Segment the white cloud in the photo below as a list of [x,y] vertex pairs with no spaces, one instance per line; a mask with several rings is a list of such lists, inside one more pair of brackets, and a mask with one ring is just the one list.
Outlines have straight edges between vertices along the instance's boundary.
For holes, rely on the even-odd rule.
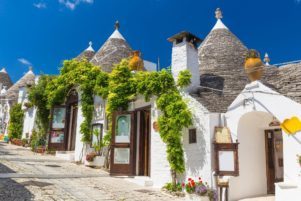
[[31,62],[24,58],[19,58],[18,61],[24,65],[29,66],[33,65],[31,63]]
[[93,4],[94,2],[94,0],[58,0],[59,3],[63,5],[67,8],[71,10],[74,10],[78,5],[82,3]]
[[47,8],[47,6],[45,2],[41,2],[37,3],[34,3],[33,6],[39,9],[43,9]]

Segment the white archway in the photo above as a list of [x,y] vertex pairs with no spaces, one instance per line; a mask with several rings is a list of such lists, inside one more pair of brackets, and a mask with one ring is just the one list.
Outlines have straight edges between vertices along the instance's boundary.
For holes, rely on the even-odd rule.
[[[240,139],[240,135],[243,136],[242,132],[249,133],[249,130],[242,131],[240,127],[244,124],[244,121],[251,123],[252,121],[255,128],[250,128],[251,130],[260,127],[260,125],[267,123],[259,118],[261,113],[268,118],[276,118],[281,122],[294,116],[301,118],[301,105],[294,101],[274,91],[260,82],[258,80],[247,85],[245,88],[237,97],[229,107],[225,115],[226,124],[230,130],[233,141],[238,140],[239,144],[239,152],[243,152],[244,147],[242,147],[243,142],[239,141],[244,139]],[[284,184],[288,183],[296,185],[297,191],[301,188],[301,181],[300,166],[296,161],[296,156],[297,154],[301,155],[301,131],[292,136],[285,134],[282,135],[283,139],[283,156],[284,178]],[[261,179],[259,175],[255,176],[250,168],[249,174],[254,176],[243,180],[243,183],[238,181],[241,185],[237,187],[239,189],[233,189],[234,184],[230,188],[230,192],[231,200],[238,200],[232,198],[237,195],[233,191],[241,192],[240,188],[250,187],[249,182],[255,180]],[[245,164],[249,164],[250,166],[254,166],[257,164],[248,163],[248,161],[240,161],[241,171],[244,171]],[[279,186],[283,184],[276,185],[276,195],[284,194],[280,191],[285,191],[285,187],[281,190]],[[249,147],[249,152],[257,151],[256,147]],[[235,183],[235,178],[231,178],[233,182],[232,183]],[[259,194],[260,190],[254,192]],[[250,140],[248,144],[252,144]],[[243,153],[240,157],[244,157]],[[239,173],[243,174],[245,173],[241,172]],[[256,140],[252,138],[251,140]]]
[[259,196],[267,194],[267,178],[266,155],[265,134],[265,130],[269,129],[269,123],[273,120],[273,116],[266,112],[261,112],[255,111],[253,112],[249,112],[241,116],[239,120],[237,133],[237,137],[239,144],[238,156],[239,164],[239,177],[230,177],[230,189],[229,187],[230,195],[230,200],[237,200],[243,198]]

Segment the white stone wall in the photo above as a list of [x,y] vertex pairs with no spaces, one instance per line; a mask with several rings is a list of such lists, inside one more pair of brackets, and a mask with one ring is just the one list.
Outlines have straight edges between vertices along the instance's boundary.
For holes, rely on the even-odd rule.
[[32,131],[34,127],[35,122],[36,108],[32,107],[33,108],[27,108],[23,105],[28,102],[28,95],[26,87],[21,87],[19,90],[18,99],[18,103],[21,104],[22,104],[22,108],[24,112],[23,129],[22,134],[22,138],[26,138],[26,137],[30,138]]
[[214,181],[212,173],[212,143],[211,141],[214,129],[214,126],[216,126],[216,115],[209,113],[207,109],[191,96],[183,93],[183,97],[187,102],[193,116],[193,125],[189,128],[196,128],[197,132],[197,143],[189,144],[189,138],[188,129],[184,129],[183,134],[183,143],[185,162],[185,167],[186,171],[182,179],[186,180],[190,178],[196,179],[200,177],[211,186],[214,184]]
[[157,71],[157,64],[154,63],[146,60],[143,60],[144,64],[144,68],[148,71]]
[[80,140],[82,139],[82,135],[80,131],[80,126],[81,124],[84,120],[84,118],[82,114],[81,97],[81,93],[82,92],[78,91],[78,99],[79,97],[78,104],[77,122],[76,135],[75,146],[74,157],[75,161],[81,161],[83,162],[85,158],[85,151],[84,143]]
[[252,112],[248,113],[241,117],[238,127],[238,136],[239,148],[238,152],[239,164],[239,177],[230,177],[230,185],[229,189],[230,195],[230,200],[234,201],[239,199],[267,194],[266,162],[265,139],[265,134],[264,130],[268,128],[268,126],[272,119],[272,117],[270,114],[262,112]]
[[283,152],[284,158],[284,181],[288,183],[293,183],[299,186],[299,189],[301,193],[301,167],[297,161],[297,156],[295,155],[301,155],[301,132],[296,133],[295,135],[291,136],[283,132],[283,148],[284,154]]
[[22,138],[26,138],[27,136],[29,139],[32,133],[32,131],[35,125],[36,108],[32,107],[33,108],[30,108],[26,110],[25,111],[25,115],[24,119],[23,126]]
[[155,187],[162,187],[165,183],[170,182],[171,182],[171,176],[169,163],[167,159],[166,146],[166,145],[162,140],[160,136],[160,133],[155,131],[152,125],[156,121],[158,121],[158,118],[160,114],[160,111],[156,108],[156,104],[153,102],[151,105],[151,155],[150,159],[151,167],[151,171],[150,175],[152,180]]
[[194,46],[189,43],[187,43],[185,37],[183,41],[183,42],[176,44],[176,42],[173,43],[172,54],[172,64],[171,68],[173,76],[177,81],[177,79],[180,71],[187,70],[191,72],[192,76],[191,81],[191,85],[186,89],[190,92],[195,91],[200,84],[200,76],[199,69],[198,56],[198,52],[196,48],[194,48]]

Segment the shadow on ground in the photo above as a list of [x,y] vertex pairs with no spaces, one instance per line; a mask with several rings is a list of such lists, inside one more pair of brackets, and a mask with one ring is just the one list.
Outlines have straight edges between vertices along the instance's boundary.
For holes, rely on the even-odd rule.
[[[22,184],[18,183],[12,179],[0,179],[0,201],[29,201],[33,200],[33,196],[29,190],[24,187],[29,184],[24,183]],[[1,163],[1,160],[0,163],[0,172],[1,174],[10,173],[15,173],[13,170],[6,166]]]

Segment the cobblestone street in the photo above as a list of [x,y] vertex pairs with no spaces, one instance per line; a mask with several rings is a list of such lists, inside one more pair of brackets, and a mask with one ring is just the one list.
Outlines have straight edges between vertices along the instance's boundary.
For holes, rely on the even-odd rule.
[[53,156],[36,154],[25,148],[3,143],[0,143],[0,201],[27,201],[31,200],[38,201],[64,201],[79,200],[83,201],[104,200],[127,200],[131,201],[156,200],[178,200],[163,193],[158,189],[147,187],[143,187],[127,181],[122,178],[118,178],[110,177],[106,171],[90,168],[84,166],[58,159]]

